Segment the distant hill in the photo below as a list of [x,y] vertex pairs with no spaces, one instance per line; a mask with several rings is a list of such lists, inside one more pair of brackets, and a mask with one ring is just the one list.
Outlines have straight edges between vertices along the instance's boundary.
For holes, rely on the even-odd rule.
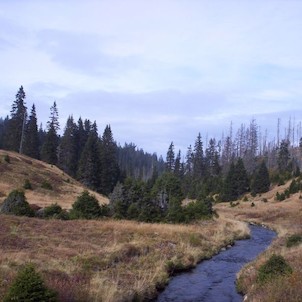
[[[57,203],[63,208],[68,209],[72,206],[78,195],[85,189],[94,194],[95,196],[101,204],[107,204],[109,201],[107,197],[92,191],[86,188],[80,183],[55,166],[46,163],[11,151],[0,150],[0,204],[10,192],[15,189],[22,189],[26,180],[28,180],[32,187],[32,190],[25,190],[25,194],[28,202],[43,207],[47,206],[53,203]],[[4,159],[8,154],[9,162]]]

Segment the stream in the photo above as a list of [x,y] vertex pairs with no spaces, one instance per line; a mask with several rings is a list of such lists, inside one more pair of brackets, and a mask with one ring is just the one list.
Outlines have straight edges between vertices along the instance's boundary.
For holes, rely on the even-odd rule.
[[243,301],[243,297],[237,293],[235,285],[236,275],[244,265],[254,259],[269,246],[276,235],[276,233],[268,229],[258,226],[250,225],[251,237],[250,239],[236,241],[234,246],[222,252],[208,260],[203,261],[194,269],[188,272],[176,276],[172,278],[169,284],[156,300],[160,302],[176,301],[183,302],[239,302]]

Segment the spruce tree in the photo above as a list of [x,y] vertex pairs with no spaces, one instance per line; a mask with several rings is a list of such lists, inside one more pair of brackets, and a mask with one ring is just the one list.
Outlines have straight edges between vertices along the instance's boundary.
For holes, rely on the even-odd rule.
[[12,105],[11,114],[11,118],[8,124],[8,130],[6,140],[6,147],[10,150],[16,151],[22,153],[23,135],[24,127],[26,122],[27,114],[27,109],[25,101],[26,96],[22,85],[16,94],[16,98]]
[[172,141],[167,152],[166,161],[166,171],[168,172],[172,172],[174,171],[175,161],[174,145]]
[[113,136],[110,125],[107,125],[102,136],[101,143],[101,178],[100,191],[102,194],[109,195],[112,191],[118,181],[120,172],[119,170],[117,154],[117,147],[116,143],[113,138]]
[[251,190],[253,194],[264,193],[269,191],[270,186],[270,182],[269,173],[266,165],[264,159],[261,163],[260,167],[257,170],[254,176],[251,186]]
[[242,158],[239,158],[235,167],[235,177],[236,183],[237,197],[239,197],[244,193],[248,192],[249,190],[249,180],[246,169],[243,162]]
[[36,113],[35,106],[33,103],[32,107],[28,122],[27,122],[25,130],[25,135],[23,147],[23,153],[33,158],[39,159],[40,155],[39,149],[40,145],[39,138],[37,122],[37,118]]
[[193,175],[195,180],[201,180],[204,175],[204,158],[203,145],[200,133],[199,133],[195,142],[194,148],[193,159]]
[[48,130],[46,134],[43,146],[42,145],[41,156],[42,160],[51,164],[57,164],[58,157],[57,156],[59,141],[59,137],[57,133],[58,129],[59,131],[58,111],[57,106],[55,101],[53,105],[50,109],[50,119],[48,122]]
[[100,146],[97,129],[96,123],[94,123],[92,128],[89,134],[88,139],[83,150],[79,164],[77,173],[77,177],[83,184],[92,189],[96,191],[100,189]]
[[74,122],[72,116],[69,116],[66,125],[65,130],[60,142],[58,156],[58,164],[60,168],[68,174],[74,177],[76,176],[77,168],[77,161],[78,153],[77,155],[78,150],[77,149],[78,145],[77,140],[77,126]]

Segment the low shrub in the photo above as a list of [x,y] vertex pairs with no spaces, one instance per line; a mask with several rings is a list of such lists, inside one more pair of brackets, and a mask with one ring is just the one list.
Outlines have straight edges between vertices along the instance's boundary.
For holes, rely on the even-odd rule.
[[35,270],[34,266],[31,264],[27,264],[23,269],[19,271],[15,280],[9,289],[8,292],[4,298],[3,302],[18,301],[48,302],[52,302],[57,301],[55,292],[49,289],[45,286],[43,281],[41,277]]
[[10,163],[10,157],[7,153],[5,156],[4,154],[4,160],[6,163]]
[[34,212],[30,207],[26,199],[23,191],[18,190],[14,190],[10,192],[8,196],[4,201],[1,207],[1,212],[7,214],[11,214],[19,216],[25,216],[32,217],[34,216]]
[[43,181],[41,185],[41,188],[48,190],[53,190],[53,188],[51,184],[47,181]]
[[31,182],[27,179],[25,179],[23,186],[24,189],[27,190],[32,190],[33,189],[32,186]]
[[289,248],[295,246],[300,245],[298,244],[302,243],[302,235],[298,234],[294,234],[287,238],[286,246]]
[[102,215],[101,210],[101,208],[98,201],[95,197],[94,195],[90,195],[88,191],[86,189],[77,199],[73,204],[72,207],[72,211],[71,209],[70,215],[72,219],[94,219],[99,217]]
[[56,218],[54,217],[60,215],[63,210],[57,203],[54,203],[49,206],[45,208],[44,209],[43,213],[45,218]]
[[292,269],[287,263],[284,258],[280,255],[273,254],[263,265],[259,268],[257,276],[257,282],[261,283],[262,284],[267,282],[279,276],[290,274],[292,273]]

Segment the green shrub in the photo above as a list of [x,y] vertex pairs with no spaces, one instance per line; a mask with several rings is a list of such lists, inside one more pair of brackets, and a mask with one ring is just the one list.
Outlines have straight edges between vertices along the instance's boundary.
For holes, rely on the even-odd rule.
[[44,215],[42,215],[46,218],[57,218],[63,211],[62,207],[56,203],[55,204],[51,204],[51,205],[45,208],[44,209]]
[[43,181],[41,185],[41,188],[49,190],[53,190],[53,188],[51,184],[47,181]]
[[70,214],[72,219],[92,219],[100,217],[102,215],[101,210],[101,208],[98,201],[95,197],[94,195],[90,195],[88,191],[86,189],[77,199],[72,205],[72,209]]
[[267,261],[259,268],[257,277],[257,281],[262,284],[271,280],[276,277],[292,273],[292,268],[287,264],[285,260],[281,255],[277,255],[273,254],[269,259],[268,261]]
[[57,301],[55,292],[46,288],[42,279],[38,273],[35,270],[34,266],[31,264],[27,264],[23,269],[19,271],[15,280],[11,286],[8,292],[4,298],[3,302],[17,301],[32,302],[52,302]]
[[4,160],[6,163],[10,163],[10,158],[8,154],[7,154],[5,155],[4,156]]
[[251,204],[251,207],[255,207],[255,203],[253,201]]
[[27,179],[24,181],[23,188],[26,190],[32,190],[32,186],[31,182]]
[[4,201],[1,207],[1,212],[7,214],[11,214],[21,216],[27,216],[31,217],[34,216],[34,212],[30,207],[26,199],[23,191],[18,190],[14,190],[10,192],[8,196]]
[[300,244],[301,242],[302,244],[302,235],[298,234],[294,234],[287,238],[286,246],[289,248]]
[[268,202],[267,198],[262,198],[262,202],[267,203]]

